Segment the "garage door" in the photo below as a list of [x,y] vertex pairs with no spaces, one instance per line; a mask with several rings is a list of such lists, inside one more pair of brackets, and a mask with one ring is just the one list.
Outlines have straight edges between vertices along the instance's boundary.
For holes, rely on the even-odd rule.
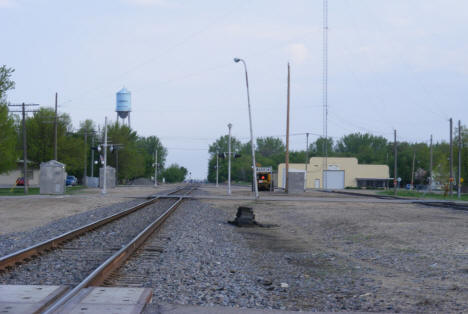
[[345,174],[344,170],[328,170],[324,171],[324,188],[327,189],[344,189],[344,178]]

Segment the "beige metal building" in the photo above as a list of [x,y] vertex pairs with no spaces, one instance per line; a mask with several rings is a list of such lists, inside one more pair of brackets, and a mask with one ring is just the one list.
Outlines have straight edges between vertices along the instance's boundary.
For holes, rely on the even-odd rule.
[[[348,187],[365,187],[384,188],[388,187],[389,179],[389,167],[386,165],[375,165],[359,164],[357,158],[351,157],[331,157],[327,158],[327,164],[324,168],[324,157],[312,157],[307,165],[304,163],[300,164],[296,163],[289,163],[289,172],[302,172],[305,176],[305,189],[316,188],[341,189]],[[283,163],[278,165],[278,187],[285,187],[285,164]]]

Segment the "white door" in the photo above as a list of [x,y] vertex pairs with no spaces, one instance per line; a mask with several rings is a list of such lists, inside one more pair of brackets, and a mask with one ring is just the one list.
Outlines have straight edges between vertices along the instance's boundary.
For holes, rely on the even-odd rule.
[[320,179],[315,179],[314,187],[317,189],[321,188],[320,187]]
[[345,175],[344,170],[326,170],[328,171],[324,171],[324,188],[327,189],[344,189]]

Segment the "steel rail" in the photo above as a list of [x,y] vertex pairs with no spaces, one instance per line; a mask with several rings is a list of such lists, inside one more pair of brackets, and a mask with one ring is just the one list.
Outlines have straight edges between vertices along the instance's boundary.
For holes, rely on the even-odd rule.
[[[185,199],[182,197],[178,197],[178,200],[168,209],[136,236],[124,247],[110,257],[97,268],[76,286],[60,298],[44,312],[48,314],[55,313],[71,299],[83,289],[92,286],[97,286],[103,283],[106,278],[115,270],[119,268],[147,239],[151,234],[163,224],[166,220]],[[189,193],[193,191],[197,187],[190,189]]]
[[[0,258],[0,270],[4,270],[10,267],[22,262],[27,259],[37,255],[44,251],[56,248],[62,243],[66,241],[79,236],[85,233],[95,229],[132,213],[155,202],[161,198],[172,198],[168,195],[158,196],[125,210],[88,224],[74,229],[70,231],[52,238],[17,251],[4,256]],[[184,189],[186,187],[182,187],[171,193],[176,193]]]

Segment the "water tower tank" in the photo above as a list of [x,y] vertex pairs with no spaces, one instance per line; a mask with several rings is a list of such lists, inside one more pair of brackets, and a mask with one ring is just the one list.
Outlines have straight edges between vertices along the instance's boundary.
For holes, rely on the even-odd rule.
[[123,119],[125,119],[131,111],[131,93],[124,86],[116,95],[116,111],[119,117]]

